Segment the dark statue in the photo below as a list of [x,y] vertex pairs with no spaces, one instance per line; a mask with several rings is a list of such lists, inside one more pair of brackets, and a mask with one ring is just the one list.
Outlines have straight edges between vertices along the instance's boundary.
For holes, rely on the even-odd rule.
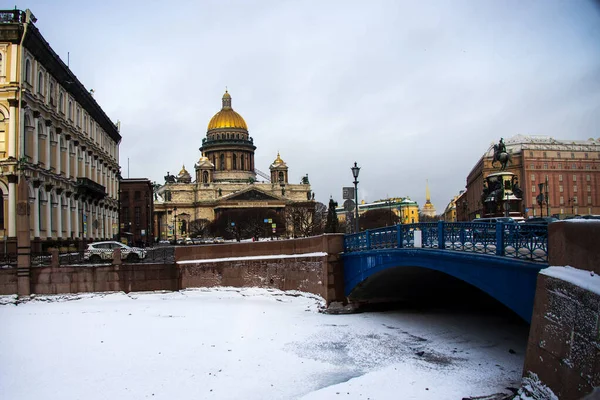
[[174,175],[170,175],[168,171],[166,176],[164,176],[165,182],[165,183],[169,184],[170,183],[175,183],[176,181],[176,177]]
[[307,173],[305,176],[301,178],[301,184],[309,185],[307,184],[309,184],[309,180],[308,175]]
[[517,175],[513,176],[511,181],[512,185],[512,189],[513,193],[517,198],[522,199],[523,193],[522,189],[519,186],[518,179]]
[[506,147],[502,137],[498,144],[494,144],[494,154],[492,163],[492,167],[498,161],[501,165],[500,171],[505,171],[508,163],[511,162],[512,164],[512,158],[511,154],[506,151]]

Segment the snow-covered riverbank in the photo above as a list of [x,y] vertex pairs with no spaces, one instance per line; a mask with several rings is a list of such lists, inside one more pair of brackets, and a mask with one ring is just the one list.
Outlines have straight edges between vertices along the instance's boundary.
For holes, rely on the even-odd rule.
[[242,399],[451,399],[509,391],[505,387],[519,385],[526,342],[526,328],[500,317],[439,312],[394,311],[345,315],[327,315],[319,313],[320,299],[305,293],[285,293],[273,290],[221,288],[170,293],[123,293],[41,297],[16,305],[11,297],[1,297],[0,316],[2,331],[0,338],[0,394],[8,399]]

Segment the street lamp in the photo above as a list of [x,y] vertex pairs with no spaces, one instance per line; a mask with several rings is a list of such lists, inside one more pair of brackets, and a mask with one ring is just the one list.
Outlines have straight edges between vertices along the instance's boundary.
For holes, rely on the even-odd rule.
[[543,212],[544,196],[543,191],[544,193],[544,183],[539,183],[538,185],[540,193],[537,197],[537,200],[538,204],[540,207],[541,216],[543,217]]
[[547,216],[550,217],[550,208],[549,201],[548,182],[548,176],[546,176],[545,185],[545,197],[547,212]]
[[176,245],[177,243],[177,217],[176,210],[177,212],[177,207],[174,207],[174,224],[173,228],[174,232],[174,241]]
[[360,167],[357,166],[357,162],[355,162],[353,167],[351,167],[352,172],[354,179],[353,184],[354,182],[355,190],[355,233],[359,233],[359,221],[358,200],[358,194],[357,187],[358,183],[359,183],[357,179],[359,175]]

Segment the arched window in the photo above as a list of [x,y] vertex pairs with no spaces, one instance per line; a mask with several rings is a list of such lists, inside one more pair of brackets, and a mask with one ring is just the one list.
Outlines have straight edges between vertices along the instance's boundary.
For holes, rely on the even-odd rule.
[[221,154],[220,157],[220,165],[219,169],[221,170],[225,170],[225,165],[224,154]]
[[235,154],[233,154],[233,170],[236,170],[237,168],[237,155]]
[[204,184],[208,183],[208,180],[209,176],[208,171],[203,171],[203,175],[202,180]]
[[84,133],[87,129],[87,116],[84,116],[84,120],[83,127]]
[[44,82],[43,77],[43,73],[40,71],[38,74],[38,86],[37,91],[39,94],[43,94],[43,86]]
[[76,110],[76,121],[75,121],[77,126],[80,126],[80,110],[78,107]]
[[241,170],[246,170],[246,167],[244,161],[244,157],[243,153],[240,157],[240,162]]
[[50,82],[49,87],[49,91],[48,95],[51,104],[54,104],[54,86],[52,82]]
[[279,173],[279,182],[284,182],[284,174],[281,170]]
[[68,105],[68,109],[67,111],[68,115],[67,116],[69,120],[72,120],[72,103],[69,99]]
[[64,115],[64,99],[63,92],[60,92],[59,95],[59,103],[58,105],[60,113],[61,111]]
[[27,59],[25,65],[25,82],[27,83],[31,83],[31,63],[29,59]]

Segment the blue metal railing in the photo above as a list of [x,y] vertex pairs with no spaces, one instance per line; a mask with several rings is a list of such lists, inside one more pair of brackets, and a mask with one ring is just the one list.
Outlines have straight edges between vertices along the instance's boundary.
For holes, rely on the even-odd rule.
[[[414,248],[433,249],[440,249],[452,251],[462,251],[517,258],[537,262],[548,263],[548,232],[547,225],[508,223],[498,222],[494,224],[482,222],[462,222],[448,223],[440,221],[432,223],[404,224],[368,230],[359,233],[346,235],[344,239],[344,252],[347,253],[383,249]],[[415,232],[420,232],[421,240],[415,244]]]

